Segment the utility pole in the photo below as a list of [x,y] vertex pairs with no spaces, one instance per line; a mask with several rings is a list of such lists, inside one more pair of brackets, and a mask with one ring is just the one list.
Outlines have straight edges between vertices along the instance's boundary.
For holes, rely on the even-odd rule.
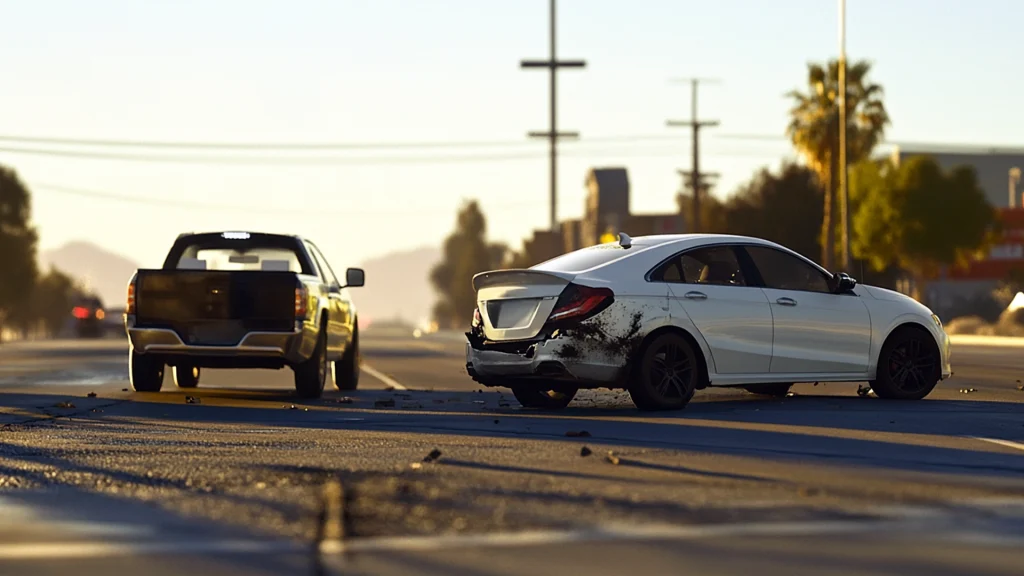
[[847,151],[847,126],[846,35],[846,0],[839,0],[839,38],[840,48],[838,77],[839,89],[839,182],[842,235],[842,263],[844,271],[850,272],[851,263],[849,219],[848,182]]
[[691,170],[689,174],[689,185],[693,193],[693,214],[690,232],[699,232],[701,227],[700,195],[710,186],[710,179],[718,175],[711,173],[701,173],[699,162],[699,134],[701,128],[716,126],[720,123],[716,120],[703,121],[698,119],[698,87],[700,82],[714,83],[714,80],[693,78],[689,79],[677,79],[676,82],[690,82],[692,91],[691,102],[691,121],[667,120],[667,127],[692,127],[692,159]]
[[560,138],[579,138],[579,132],[558,132],[557,125],[557,72],[559,68],[583,68],[587,64],[582,60],[557,60],[556,51],[556,0],[550,0],[550,56],[548,60],[521,60],[521,68],[547,68],[550,73],[550,126],[547,132],[531,132],[527,134],[531,138],[543,138],[549,141],[550,151],[550,226],[552,231],[556,231],[558,227],[557,214],[557,143]]

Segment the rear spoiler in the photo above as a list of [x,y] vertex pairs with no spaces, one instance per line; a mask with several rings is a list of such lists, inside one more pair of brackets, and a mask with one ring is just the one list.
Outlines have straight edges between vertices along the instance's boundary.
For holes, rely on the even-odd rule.
[[561,272],[543,271],[528,269],[507,269],[480,273],[475,275],[472,280],[473,287],[477,291],[491,286],[512,284],[521,286],[550,284],[557,285],[564,285],[570,282],[575,278],[575,274]]

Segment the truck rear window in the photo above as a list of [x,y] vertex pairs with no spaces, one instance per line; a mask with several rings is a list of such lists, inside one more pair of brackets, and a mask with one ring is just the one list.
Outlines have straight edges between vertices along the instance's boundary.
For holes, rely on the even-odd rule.
[[220,235],[198,235],[180,239],[172,250],[164,268],[227,271],[286,271],[303,274],[317,275],[304,254],[300,252],[299,243],[290,238],[273,235],[256,235],[244,238],[227,238]]

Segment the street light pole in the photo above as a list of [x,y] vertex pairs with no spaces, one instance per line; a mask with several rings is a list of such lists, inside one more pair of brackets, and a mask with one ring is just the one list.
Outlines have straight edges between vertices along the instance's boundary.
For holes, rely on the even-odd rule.
[[851,263],[850,246],[847,153],[847,119],[846,46],[846,4],[845,0],[839,0],[839,42],[840,46],[838,75],[839,91],[839,183],[842,236],[842,258],[843,268],[846,272],[850,272]]

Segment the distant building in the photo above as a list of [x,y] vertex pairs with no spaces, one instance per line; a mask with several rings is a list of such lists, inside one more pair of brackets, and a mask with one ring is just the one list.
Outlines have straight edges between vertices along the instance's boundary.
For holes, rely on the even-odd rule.
[[630,185],[627,169],[619,167],[605,168],[594,168],[588,171],[584,180],[586,191],[583,218],[575,220],[562,221],[558,231],[536,230],[530,239],[524,241],[523,256],[517,261],[517,265],[532,265],[570,251],[602,242],[602,238],[614,237],[621,231],[633,236],[681,233],[685,232],[684,218],[679,213],[653,214],[633,214],[630,210]]
[[944,148],[922,146],[915,148],[897,146],[893,148],[891,159],[898,165],[902,160],[910,157],[928,155],[935,159],[942,168],[947,170],[959,166],[970,166],[976,169],[979,182],[989,202],[995,207],[1021,207],[1020,171],[1024,169],[1024,149],[968,149],[956,150]]
[[[972,263],[965,269],[952,269],[942,272],[939,277],[928,284],[927,293],[928,303],[943,318],[970,312],[970,302],[987,296],[1015,270],[1024,271],[1024,209],[1021,194],[1020,172],[1024,167],[1024,149],[954,150],[923,147],[916,148],[895,148],[892,153],[892,161],[897,164],[909,157],[929,155],[945,170],[960,166],[972,166],[976,171],[979,183],[989,202],[998,210],[996,215],[1003,229],[1003,236],[984,259]],[[908,293],[913,287],[905,278],[897,288]]]

